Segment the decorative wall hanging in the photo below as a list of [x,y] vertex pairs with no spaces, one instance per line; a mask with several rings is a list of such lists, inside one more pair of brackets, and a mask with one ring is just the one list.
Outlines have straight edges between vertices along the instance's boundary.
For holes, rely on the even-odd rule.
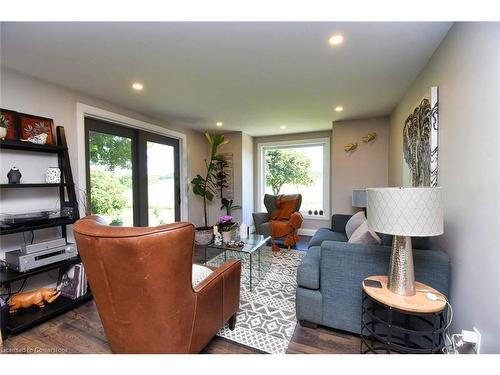
[[415,187],[424,186],[437,186],[438,182],[438,132],[439,128],[438,119],[438,87],[431,87],[428,93],[421,99],[407,118],[406,118],[403,130],[403,159],[404,157],[402,178],[403,186],[411,186]]
[[1,139],[14,140],[18,140],[17,133],[17,112],[4,109],[0,109],[0,123],[1,121],[0,127],[6,128],[6,134],[0,137]]
[[349,152],[353,151],[358,147],[358,143],[356,142],[352,143],[350,143],[344,146],[344,150],[347,152]]
[[377,135],[377,133],[375,132],[371,132],[362,137],[362,141],[365,143],[368,143],[374,141]]
[[225,183],[222,189],[221,193],[223,198],[230,199],[234,199],[234,174],[233,170],[234,166],[233,161],[233,153],[222,153],[225,162],[224,166],[225,176]]
[[55,144],[53,133],[53,120],[48,118],[25,114],[19,114],[20,118],[20,136],[22,140],[29,140],[35,143],[42,143],[41,141],[45,138],[44,136],[38,137],[36,136],[43,134],[47,134],[46,141],[43,143],[50,144]]

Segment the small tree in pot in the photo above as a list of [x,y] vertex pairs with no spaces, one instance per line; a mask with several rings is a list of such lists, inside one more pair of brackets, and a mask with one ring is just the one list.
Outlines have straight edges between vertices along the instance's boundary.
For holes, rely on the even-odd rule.
[[211,136],[207,131],[205,135],[211,147],[210,161],[205,160],[205,163],[207,171],[205,177],[198,174],[196,176],[191,182],[193,189],[193,194],[203,197],[204,219],[205,226],[196,228],[197,232],[196,241],[198,244],[205,245],[211,242],[213,233],[211,229],[208,225],[207,204],[207,199],[210,203],[215,196],[218,188],[218,183],[219,163],[223,162],[224,160],[223,156],[218,154],[218,148],[223,145],[229,143],[229,140],[225,139],[224,135],[217,135]]

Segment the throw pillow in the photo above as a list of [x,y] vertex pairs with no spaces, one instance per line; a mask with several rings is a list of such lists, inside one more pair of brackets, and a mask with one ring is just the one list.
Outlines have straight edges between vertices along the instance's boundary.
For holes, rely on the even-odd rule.
[[346,224],[345,229],[346,235],[349,240],[351,236],[354,232],[366,219],[364,211],[359,211],[350,218]]
[[369,230],[367,224],[366,219],[352,234],[347,243],[359,244],[370,245],[379,245],[383,242],[378,235],[373,231]]
[[212,270],[206,267],[200,265],[194,264],[193,263],[192,270],[192,287],[194,288],[213,272]]
[[289,220],[291,215],[295,212],[298,204],[298,198],[290,199],[285,199],[278,197],[276,204],[277,208],[273,211],[272,218],[274,220]]

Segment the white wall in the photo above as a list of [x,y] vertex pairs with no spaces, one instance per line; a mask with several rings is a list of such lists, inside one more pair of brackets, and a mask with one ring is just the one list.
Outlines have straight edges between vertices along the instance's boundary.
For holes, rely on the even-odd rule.
[[[352,191],[356,189],[363,189],[369,187],[386,187],[388,183],[388,145],[389,117],[383,117],[376,118],[342,121],[334,122],[332,137],[332,201],[333,213],[344,214],[355,213],[359,208],[352,208]],[[376,132],[377,136],[375,140],[366,144],[360,139],[369,132]],[[355,142],[359,143],[357,149],[349,153],[344,150],[344,145]]]
[[444,188],[445,234],[436,238],[437,245],[451,256],[451,302],[455,312],[452,332],[477,327],[482,335],[482,351],[486,353],[500,353],[500,301],[498,297],[500,288],[500,255],[498,236],[500,229],[500,205],[498,196],[500,187],[500,23],[457,23],[451,29],[427,65],[394,110],[391,117],[389,179],[391,185],[400,185],[402,168],[402,132],[404,120],[418,99],[432,86],[439,86],[439,185]]
[[[188,158],[187,173],[188,180],[195,174],[203,170],[206,147],[206,141],[202,133],[183,128],[181,123],[166,123],[97,99],[88,97],[76,92],[7,69],[1,68],[1,97],[0,107],[8,109],[53,118],[56,126],[61,124],[65,128],[73,174],[76,184],[81,188],[78,178],[77,149],[76,108],[77,102],[86,104],[186,134]],[[58,165],[55,156],[35,154],[29,155],[21,155],[13,151],[2,151],[0,155],[0,183],[5,183],[8,170],[14,165],[18,166],[23,174],[23,182],[40,182],[44,180],[44,174],[47,166]],[[57,192],[49,189],[27,190],[11,190],[4,189],[2,193],[0,211],[6,212],[29,208],[34,209],[54,207],[57,205]],[[189,192],[188,206],[189,220],[201,225],[202,211],[200,200]],[[1,236],[0,253],[0,259],[5,251],[17,247],[22,238],[20,234]],[[42,239],[44,235],[43,231],[38,231],[37,240]]]

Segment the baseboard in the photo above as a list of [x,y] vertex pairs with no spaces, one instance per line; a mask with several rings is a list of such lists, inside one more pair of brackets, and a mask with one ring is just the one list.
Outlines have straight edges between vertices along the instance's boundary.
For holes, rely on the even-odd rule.
[[308,236],[312,236],[316,233],[317,229],[311,229],[301,228],[298,230],[298,234],[301,235]]

